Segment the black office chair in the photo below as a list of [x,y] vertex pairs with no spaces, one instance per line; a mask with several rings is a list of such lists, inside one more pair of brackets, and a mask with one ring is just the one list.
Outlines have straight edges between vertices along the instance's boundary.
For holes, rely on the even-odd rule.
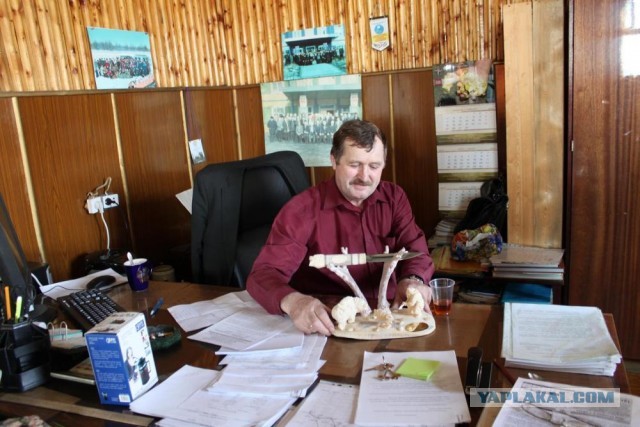
[[260,250],[266,241],[273,221],[282,206],[292,197],[310,186],[308,174],[301,157],[296,152],[283,151],[245,160],[209,165],[196,174],[192,205],[191,236],[191,250],[192,280],[197,283],[236,286],[244,289],[247,277]]

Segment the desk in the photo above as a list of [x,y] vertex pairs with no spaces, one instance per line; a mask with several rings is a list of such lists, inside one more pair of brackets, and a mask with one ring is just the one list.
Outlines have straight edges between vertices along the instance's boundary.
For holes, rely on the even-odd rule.
[[[468,347],[478,346],[484,348],[484,360],[489,361],[499,357],[502,332],[502,307],[455,303],[449,317],[436,317],[437,329],[433,334],[421,337],[395,340],[361,341],[332,337],[328,341],[322,356],[328,362],[320,369],[320,378],[327,380],[355,384],[359,384],[363,352],[455,350],[462,378],[465,373]],[[151,418],[135,415],[122,407],[100,406],[95,387],[56,379],[52,379],[49,383],[27,392],[18,394],[0,393],[0,413],[13,416],[31,414],[37,414],[49,422],[56,422],[67,427],[79,426],[86,427],[112,425],[114,421],[128,425],[147,425],[152,422]],[[152,282],[148,290],[133,294],[126,285],[113,289],[109,295],[119,304],[127,309],[146,312],[148,324],[175,324],[166,307],[215,298],[228,292],[238,290],[233,288],[181,283]],[[184,331],[181,344],[177,347],[154,354],[156,364],[161,380],[185,364],[212,369],[217,366],[219,359],[213,352],[217,347],[187,339]],[[628,379],[623,363],[619,365],[614,378],[549,372],[540,373],[548,380],[592,387],[619,387],[624,393],[629,391]],[[148,318],[148,312],[161,295],[166,304],[154,318]],[[494,372],[493,385],[497,387],[509,387],[508,383],[498,372]],[[619,346],[612,315],[604,315],[615,342]],[[476,423],[482,413],[480,408],[471,408],[472,424]],[[523,375],[526,371],[510,369],[514,376]],[[49,409],[42,409],[42,402],[54,402]],[[66,412],[57,410],[55,404],[64,404]],[[15,401],[30,402],[33,406],[16,404]]]

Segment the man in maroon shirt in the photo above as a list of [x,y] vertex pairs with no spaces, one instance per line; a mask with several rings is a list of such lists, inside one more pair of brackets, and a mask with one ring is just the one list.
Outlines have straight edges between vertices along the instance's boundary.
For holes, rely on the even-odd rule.
[[[427,283],[435,271],[423,231],[416,225],[406,193],[398,186],[381,180],[387,152],[386,138],[380,129],[372,123],[361,120],[351,120],[344,123],[334,134],[330,157],[334,173],[332,178],[295,196],[281,210],[275,220],[266,243],[255,262],[247,281],[247,290],[270,314],[287,313],[297,328],[306,333],[332,334],[334,330],[329,308],[314,295],[355,296],[345,282],[327,268],[320,269],[309,266],[309,257],[318,254],[341,254],[341,248],[347,248],[350,253],[380,254],[384,252],[386,245],[392,253],[403,249],[423,254],[415,258],[399,261],[388,285],[386,297],[395,309],[405,300],[408,287],[416,287],[423,296],[428,312],[431,293]],[[349,272],[371,305],[378,299],[383,263],[369,263],[349,266]]]

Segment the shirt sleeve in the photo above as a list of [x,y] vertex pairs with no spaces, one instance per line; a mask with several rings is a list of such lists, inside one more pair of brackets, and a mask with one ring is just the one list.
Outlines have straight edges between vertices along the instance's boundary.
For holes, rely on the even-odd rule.
[[308,198],[303,194],[294,198],[282,208],[274,221],[267,241],[255,261],[246,286],[248,293],[271,314],[283,314],[279,304],[285,296],[296,291],[289,284],[292,276],[299,268],[307,255],[307,242],[313,228],[314,220],[310,214],[314,210],[306,204]]
[[423,230],[417,225],[408,199],[405,192],[399,187],[397,187],[398,191],[394,201],[394,234],[396,235],[398,248],[404,248],[409,251],[418,252],[423,253],[420,256],[398,263],[398,271],[396,275],[398,281],[401,279],[410,275],[416,275],[422,278],[427,284],[435,271],[434,263],[429,253],[427,242]]

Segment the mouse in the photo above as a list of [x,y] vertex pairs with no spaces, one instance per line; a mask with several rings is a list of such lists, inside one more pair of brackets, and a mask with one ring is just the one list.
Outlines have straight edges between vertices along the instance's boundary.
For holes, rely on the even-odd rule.
[[94,278],[87,283],[86,289],[91,290],[95,289],[101,291],[110,289],[112,284],[116,281],[115,277],[108,275],[102,275]]

